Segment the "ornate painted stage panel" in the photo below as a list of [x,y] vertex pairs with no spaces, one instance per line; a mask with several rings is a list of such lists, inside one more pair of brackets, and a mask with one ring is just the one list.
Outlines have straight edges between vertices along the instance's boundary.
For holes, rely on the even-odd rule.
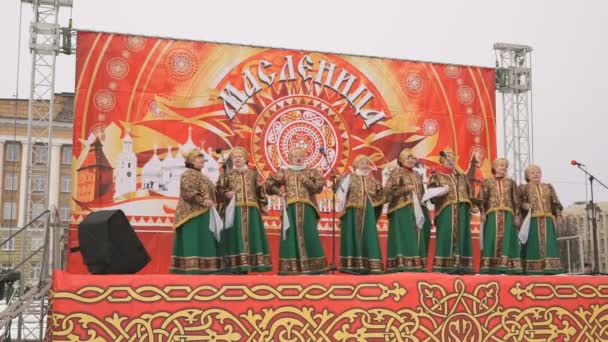
[[56,341],[369,341],[584,341],[608,339],[608,277],[578,276],[459,276],[407,273],[373,276],[235,276],[115,275],[101,276],[79,275],[58,271],[54,275],[50,323],[47,337]]

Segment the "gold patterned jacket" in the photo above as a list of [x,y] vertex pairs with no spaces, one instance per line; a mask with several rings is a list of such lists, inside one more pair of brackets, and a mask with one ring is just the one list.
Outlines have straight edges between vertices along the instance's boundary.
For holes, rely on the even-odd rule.
[[[563,208],[552,185],[547,183],[543,183],[537,184],[529,183],[520,186],[519,190],[520,200],[520,204],[527,203],[531,204],[532,217],[544,217],[561,216],[561,212]],[[522,209],[522,213],[523,215],[527,214],[527,210]]]
[[421,200],[424,193],[424,188],[422,176],[418,173],[412,170],[401,167],[396,167],[391,172],[385,186],[385,192],[386,200],[389,204],[387,213],[389,214],[399,209],[407,206],[413,204],[413,192],[408,190],[407,191],[408,186],[413,186],[418,197],[418,200]]
[[288,169],[282,169],[267,179],[267,192],[271,195],[280,195],[281,192],[280,187],[284,185],[287,196],[287,205],[294,203],[300,202],[309,204],[315,208],[318,213],[318,207],[316,198],[316,194],[321,193],[325,185],[325,181],[316,169],[305,169],[301,171],[297,171]]
[[261,209],[267,206],[268,201],[260,174],[253,170],[248,169],[240,170],[232,169],[223,174],[219,177],[217,189],[218,191],[218,197],[223,200],[227,200],[225,194],[230,191],[234,192],[236,197],[235,201],[237,207],[241,207],[245,206],[250,207],[255,207]]
[[428,188],[433,188],[446,186],[449,188],[449,192],[445,195],[433,198],[431,201],[435,206],[435,211],[437,217],[446,206],[459,203],[471,203],[471,198],[473,198],[472,189],[466,176],[461,173],[456,174],[452,173],[435,172],[430,176]]
[[211,180],[204,175],[198,170],[192,169],[188,169],[181,175],[180,186],[180,194],[176,210],[173,228],[178,228],[189,220],[208,211],[208,208],[203,205],[206,200],[211,200],[216,202],[215,191],[215,186]]
[[[377,207],[384,204],[384,191],[380,182],[373,177],[369,176],[361,176],[354,173],[351,176],[350,185],[346,197],[345,210],[348,208],[364,208],[366,200],[369,196],[369,198],[373,207]],[[341,180],[346,176],[344,175],[339,178],[336,183],[340,184]]]
[[477,198],[475,203],[478,205],[482,215],[490,213],[494,211],[502,210],[511,212],[515,217],[519,216],[519,211],[520,207],[519,202],[519,198],[517,185],[514,180],[506,177],[504,178],[489,178],[484,180],[482,184]]

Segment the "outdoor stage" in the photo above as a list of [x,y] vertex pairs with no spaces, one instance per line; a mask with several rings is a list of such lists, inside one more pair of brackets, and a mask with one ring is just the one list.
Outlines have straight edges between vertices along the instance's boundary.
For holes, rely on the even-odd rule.
[[[333,242],[331,172],[350,173],[352,162],[359,154],[371,157],[375,170],[372,176],[384,181],[396,166],[402,149],[412,149],[424,165],[416,170],[426,179],[439,165],[440,151],[451,150],[457,155],[456,162],[476,191],[484,178],[491,177],[490,166],[496,157],[495,70],[490,68],[259,47],[80,31],[78,37],[72,176],[73,186],[68,248],[78,246],[78,225],[92,211],[122,209],[153,259],[138,275],[89,276],[78,252],[69,254],[67,272],[54,272],[48,338],[57,341],[175,341],[197,340],[220,341],[335,341],[357,340],[406,341],[487,341],[608,340],[608,278],[585,276],[451,276],[433,273],[356,276],[338,274],[331,276],[183,276],[167,275],[172,247],[173,225],[185,155],[199,147],[208,160],[202,172],[215,181],[230,149],[240,145],[250,151],[249,165],[265,179],[287,164],[289,150],[295,146],[306,148],[308,167],[319,169],[329,182],[317,199],[321,218],[318,228],[326,255],[331,258]],[[277,265],[282,205],[280,199],[272,196],[264,223],[274,264]],[[471,218],[475,267],[479,265],[479,217]],[[377,222],[384,261],[387,230],[385,214]],[[435,252],[432,238],[428,257]]]
[[372,276],[220,276],[138,275],[110,276],[79,275],[58,271],[54,274],[49,337],[54,341],[177,341],[196,340],[219,341],[443,341],[583,341],[608,339],[608,276],[457,276],[407,273]]

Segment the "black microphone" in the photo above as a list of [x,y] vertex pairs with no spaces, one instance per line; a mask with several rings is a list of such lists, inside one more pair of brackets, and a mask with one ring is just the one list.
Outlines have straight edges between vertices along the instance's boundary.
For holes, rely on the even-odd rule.
[[218,154],[222,163],[221,169],[222,168],[223,170],[227,170],[228,166],[228,162],[229,161],[225,160],[223,153],[222,153],[224,149],[221,147],[215,149],[215,153]]
[[460,174],[460,172],[457,168],[453,160],[450,159],[446,152],[442,150],[439,153],[441,157],[445,158],[452,168],[456,174]]
[[331,168],[331,164],[328,156],[325,147],[322,146],[318,148],[318,150],[324,157],[327,167],[330,171],[334,180],[334,184],[336,175],[335,171],[332,169]]
[[571,160],[570,164],[574,166],[587,166],[584,164],[580,163],[575,160]]

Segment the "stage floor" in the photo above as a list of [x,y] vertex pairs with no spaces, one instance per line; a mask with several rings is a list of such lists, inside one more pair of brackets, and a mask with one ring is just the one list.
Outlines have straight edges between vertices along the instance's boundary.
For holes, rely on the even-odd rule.
[[220,341],[521,341],[583,341],[608,339],[608,276],[493,276],[481,275],[459,276],[425,273],[405,273],[369,276],[336,275],[316,276],[192,276],[170,275],[118,275],[94,276],[55,271],[53,281],[49,337],[54,341],[182,341],[197,340]]

